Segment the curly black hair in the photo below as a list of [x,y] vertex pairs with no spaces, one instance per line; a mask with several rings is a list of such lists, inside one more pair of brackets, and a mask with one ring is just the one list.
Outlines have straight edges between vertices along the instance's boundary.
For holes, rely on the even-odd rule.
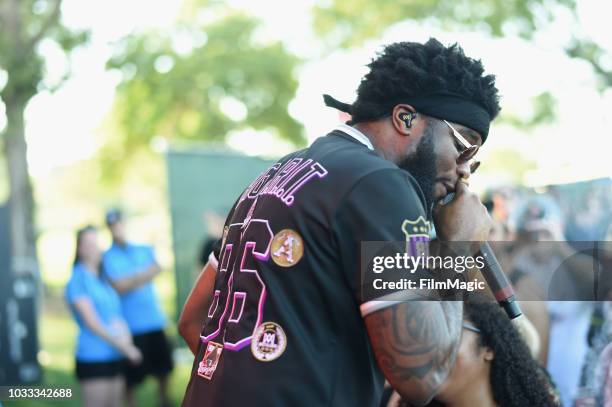
[[479,336],[479,346],[489,348],[494,352],[494,357],[491,363],[490,379],[494,400],[500,407],[546,407],[559,405],[552,391],[553,387],[546,372],[535,360],[531,355],[530,350],[513,324],[497,303],[480,300],[466,301],[464,311],[466,316],[481,332]]
[[457,44],[446,47],[432,37],[424,44],[413,42],[400,42],[389,45],[368,65],[370,72],[364,76],[357,91],[357,100],[353,103],[351,111],[353,123],[377,120],[390,115],[393,107],[409,97],[428,95],[436,93],[450,93],[459,95],[485,109],[492,120],[496,117],[500,110],[498,90],[495,86],[495,75],[483,76],[484,70],[482,63],[465,55],[462,48]]
[[[499,407],[556,407],[560,406],[557,395],[547,373],[533,358],[528,347],[508,317],[497,304],[486,297],[475,295],[470,300],[465,302],[464,315],[476,327],[480,329],[478,347],[488,347],[494,352],[494,357],[491,363],[490,380],[494,400]],[[426,407],[444,407],[444,403],[433,399]],[[405,401],[401,401],[398,407],[412,407]]]

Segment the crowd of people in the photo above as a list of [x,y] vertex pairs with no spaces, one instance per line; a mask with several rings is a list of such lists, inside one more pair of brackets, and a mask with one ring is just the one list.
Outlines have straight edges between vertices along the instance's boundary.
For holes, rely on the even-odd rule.
[[88,407],[112,407],[122,405],[124,401],[130,406],[136,406],[135,389],[148,375],[152,375],[158,382],[159,399],[161,407],[170,405],[168,390],[168,377],[173,368],[173,362],[170,344],[164,331],[167,322],[162,310],[152,281],[161,271],[151,246],[134,244],[127,240],[124,221],[119,210],[111,210],[106,215],[106,222],[113,239],[112,246],[102,253],[97,240],[97,229],[90,225],[77,231],[76,244],[76,253],[72,275],[66,287],[65,296],[78,326],[76,357],[76,375],[80,383],[84,405]]
[[537,192],[516,188],[499,188],[488,193],[485,202],[495,222],[491,239],[499,242],[497,252],[522,304],[523,310],[538,331],[541,346],[536,356],[541,365],[546,367],[559,393],[563,406],[612,406],[610,390],[612,374],[609,345],[612,341],[612,315],[609,304],[612,299],[612,230],[611,215],[612,191],[609,179],[582,183],[573,189],[564,190],[560,187],[549,187],[547,192]]

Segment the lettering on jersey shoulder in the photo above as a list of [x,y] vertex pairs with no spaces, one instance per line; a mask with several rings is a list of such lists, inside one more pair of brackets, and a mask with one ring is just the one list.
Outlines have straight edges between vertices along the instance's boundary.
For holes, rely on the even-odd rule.
[[244,220],[243,221],[241,229],[246,229],[248,226],[253,216],[257,202],[257,196],[253,202],[252,202],[251,206],[248,211]]
[[290,206],[295,202],[295,194],[307,183],[313,179],[322,178],[326,176],[328,172],[321,164],[311,159],[294,158],[282,163],[276,163],[257,178],[251,184],[243,193],[240,198],[239,203],[247,199],[254,199],[259,196],[273,196],[281,200],[285,205]]
[[264,322],[256,328],[253,334],[251,342],[251,352],[256,359],[263,362],[270,362],[280,357],[285,351],[287,344],[287,339],[284,331],[280,325],[274,322]]
[[304,253],[303,239],[297,232],[291,229],[283,229],[275,235],[272,241],[271,246],[272,260],[278,265],[282,267],[290,267],[298,263]]
[[206,349],[203,357],[198,366],[197,374],[202,377],[210,381],[218,365],[219,360],[223,349],[223,345],[213,342],[208,342],[206,345]]
[[225,247],[225,244],[227,237],[229,229],[229,226],[224,226],[223,230],[222,239],[221,248]]
[[430,239],[429,235],[430,229],[430,222],[425,220],[424,216],[420,216],[414,220],[405,220],[402,224],[401,228],[406,237],[406,252],[412,256],[427,256],[429,252],[429,243]]

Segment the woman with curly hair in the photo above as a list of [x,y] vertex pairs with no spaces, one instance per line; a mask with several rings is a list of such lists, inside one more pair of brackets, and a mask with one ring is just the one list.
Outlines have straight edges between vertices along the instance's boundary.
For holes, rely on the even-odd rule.
[[[454,367],[442,388],[433,401],[427,406],[432,407],[442,406],[447,407],[487,407],[491,406],[508,407],[539,407],[560,406],[559,402],[546,372],[535,360],[519,332],[497,304],[486,299],[478,299],[465,302],[463,332]],[[408,403],[395,401],[398,397],[395,393],[386,404],[389,407],[410,407]]]

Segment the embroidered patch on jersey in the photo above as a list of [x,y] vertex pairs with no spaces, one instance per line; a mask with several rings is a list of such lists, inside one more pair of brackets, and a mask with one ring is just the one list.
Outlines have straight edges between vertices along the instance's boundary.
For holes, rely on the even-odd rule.
[[273,261],[278,265],[282,267],[290,267],[298,263],[304,253],[303,241],[300,235],[295,231],[291,229],[283,229],[274,236],[271,245],[271,252]]
[[264,322],[256,328],[253,334],[251,342],[251,352],[256,359],[263,362],[270,362],[280,357],[285,351],[287,344],[287,338],[281,326],[274,322]]
[[430,222],[425,220],[422,215],[415,220],[404,220],[401,227],[406,237],[406,251],[409,255],[417,257],[420,256],[429,256],[429,242]]
[[206,350],[202,359],[198,366],[197,374],[202,377],[210,381],[216,369],[223,349],[223,345],[213,342],[208,342],[206,346]]

